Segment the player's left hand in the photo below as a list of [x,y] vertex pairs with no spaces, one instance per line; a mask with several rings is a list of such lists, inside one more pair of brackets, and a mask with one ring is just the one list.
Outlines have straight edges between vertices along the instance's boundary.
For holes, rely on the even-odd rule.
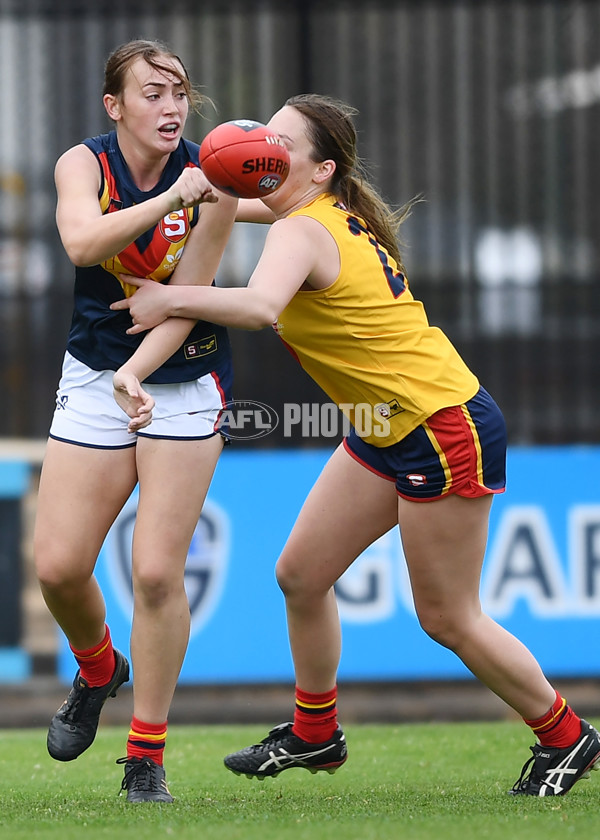
[[128,284],[138,287],[136,292],[130,297],[119,300],[110,305],[111,310],[118,310],[129,309],[134,325],[125,332],[133,335],[153,328],[166,319],[169,315],[168,287],[149,279],[120,274],[122,281]]
[[128,426],[128,432],[134,433],[147,426],[152,422],[152,411],[155,405],[155,401],[142,387],[136,375],[122,368],[115,372],[113,379],[113,394],[117,403],[125,412],[130,419]]

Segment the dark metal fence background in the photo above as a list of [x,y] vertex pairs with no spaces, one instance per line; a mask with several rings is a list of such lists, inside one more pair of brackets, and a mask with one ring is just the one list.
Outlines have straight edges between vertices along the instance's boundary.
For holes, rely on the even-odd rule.
[[[170,43],[218,107],[190,120],[187,135],[199,141],[215,123],[241,116],[266,121],[290,94],[311,90],[341,97],[357,107],[361,154],[387,200],[398,205],[419,193],[424,197],[405,226],[406,262],[414,294],[426,303],[431,321],[443,327],[504,410],[512,443],[597,442],[600,438],[600,164],[597,149],[600,132],[600,2],[491,2],[308,2],[179,2],[87,2],[71,0],[0,0],[0,428],[1,436],[44,437],[48,428],[71,309],[72,270],[61,249],[54,225],[53,164],[61,152],[83,138],[109,128],[101,102],[103,62],[113,47],[133,37],[160,38]],[[323,396],[279,346],[276,336],[268,332],[232,334],[237,364],[236,397],[263,401],[277,409],[285,402],[322,402]],[[248,278],[264,232],[240,225],[220,273],[220,283],[242,283]],[[300,444],[275,433],[264,444]]]

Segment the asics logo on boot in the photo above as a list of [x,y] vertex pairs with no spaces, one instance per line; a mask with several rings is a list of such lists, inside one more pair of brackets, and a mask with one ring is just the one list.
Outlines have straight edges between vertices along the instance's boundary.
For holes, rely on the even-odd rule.
[[280,769],[283,769],[290,766],[298,764],[304,764],[309,762],[313,763],[311,760],[332,750],[336,746],[332,744],[320,750],[314,750],[309,752],[297,754],[291,754],[284,750],[278,755],[273,751],[269,751],[270,759],[264,762],[259,768],[259,772],[262,772],[269,767],[273,765]]
[[[565,777],[569,777],[578,774],[581,770],[581,766],[571,764],[575,758],[590,742],[591,738],[588,736],[580,740],[575,747],[557,766],[550,768],[544,772],[540,789],[540,796],[553,795],[560,795],[570,787],[569,783],[565,783]],[[546,758],[550,758],[549,754],[542,753],[538,754]],[[547,788],[551,789],[553,793],[546,793]]]

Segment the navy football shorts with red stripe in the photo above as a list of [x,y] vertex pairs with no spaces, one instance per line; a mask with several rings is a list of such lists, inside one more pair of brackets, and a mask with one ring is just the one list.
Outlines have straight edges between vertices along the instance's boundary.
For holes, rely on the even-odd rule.
[[480,388],[477,394],[465,404],[442,409],[434,414],[402,440],[388,447],[376,447],[363,441],[353,429],[343,443],[345,448],[354,459],[373,472],[395,483],[399,496],[412,500],[431,501],[452,493],[462,496],[473,497],[504,492],[506,480],[505,473],[507,439],[504,418],[499,408],[484,388]]

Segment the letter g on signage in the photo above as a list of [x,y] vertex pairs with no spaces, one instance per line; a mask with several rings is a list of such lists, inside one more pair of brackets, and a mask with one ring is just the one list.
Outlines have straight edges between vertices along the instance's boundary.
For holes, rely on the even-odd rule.
[[[198,633],[211,617],[220,599],[225,584],[229,552],[229,534],[228,519],[224,511],[211,500],[207,499],[193,534],[185,566],[184,582],[191,615],[191,635]],[[111,584],[117,599],[126,615],[131,618],[133,610],[132,577],[132,540],[137,508],[137,492],[130,498],[115,521],[106,541],[107,565]]]

